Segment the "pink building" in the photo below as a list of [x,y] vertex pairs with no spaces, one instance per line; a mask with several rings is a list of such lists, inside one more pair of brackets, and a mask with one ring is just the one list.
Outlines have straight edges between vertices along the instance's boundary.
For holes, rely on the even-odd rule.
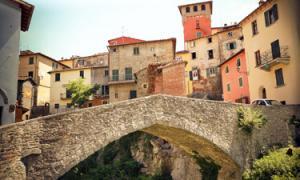
[[248,75],[246,62],[245,51],[243,48],[242,50],[238,52],[229,58],[221,64],[220,64],[222,80],[223,93],[224,101],[242,103],[249,103],[249,92]]

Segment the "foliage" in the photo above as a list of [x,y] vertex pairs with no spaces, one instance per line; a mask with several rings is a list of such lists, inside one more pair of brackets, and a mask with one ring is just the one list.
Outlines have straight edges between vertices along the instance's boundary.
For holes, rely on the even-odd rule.
[[254,180],[258,179],[269,180],[295,180],[300,178],[300,148],[296,148],[292,147],[293,148],[282,148],[278,150],[275,150],[271,151],[266,155],[262,158],[255,161],[252,169],[250,170],[246,170],[243,175],[243,179],[246,180]]
[[300,128],[300,119],[297,119],[295,115],[293,115],[289,122],[290,124],[295,126],[296,128]]
[[[120,180],[118,179],[127,180],[171,180],[172,178],[169,173],[159,173],[154,176],[150,176],[139,173],[143,165],[133,159],[131,153],[130,149],[137,141],[140,137],[142,133],[140,132],[135,132],[124,137],[117,141],[111,143],[101,150],[92,155],[85,160],[80,163],[59,179],[64,180],[82,180],[80,179],[89,180]],[[103,160],[103,164],[99,162],[99,156]]]
[[261,111],[249,108],[244,108],[242,107],[237,110],[238,122],[238,124],[239,128],[243,130],[245,133],[250,134],[251,134],[255,127],[256,128],[260,128],[264,125],[266,124],[267,120],[263,115]]
[[100,87],[100,85],[97,85],[97,84],[93,86],[84,84],[84,80],[81,78],[76,80],[75,80],[68,83],[66,88],[71,94],[72,92],[72,105],[74,105],[80,107],[86,102],[90,99],[89,98],[91,95],[96,93],[96,92]]
[[219,171],[221,168],[221,166],[220,166],[214,162],[211,158],[207,157],[202,157],[198,154],[199,153],[194,151],[193,153],[193,157],[196,161],[200,168],[200,172],[202,175],[202,180],[216,180],[218,179],[218,175]]

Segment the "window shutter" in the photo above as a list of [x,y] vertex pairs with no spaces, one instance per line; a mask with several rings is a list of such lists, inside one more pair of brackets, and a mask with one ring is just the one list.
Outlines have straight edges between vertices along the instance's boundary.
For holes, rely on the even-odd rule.
[[189,71],[189,77],[191,81],[193,80],[192,71]]
[[198,70],[198,80],[200,80],[200,70],[198,68],[197,72]]
[[277,40],[271,43],[272,53],[273,59],[275,59],[281,56],[280,51],[280,49],[279,40]]
[[269,11],[267,11],[263,14],[265,15],[265,20],[266,26],[269,26],[270,24]]
[[278,8],[276,3],[273,7],[273,10],[275,21],[278,20]]

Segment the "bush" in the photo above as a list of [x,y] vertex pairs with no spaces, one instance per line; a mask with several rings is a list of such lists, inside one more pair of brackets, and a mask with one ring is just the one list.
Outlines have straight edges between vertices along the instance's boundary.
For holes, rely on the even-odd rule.
[[259,179],[268,180],[295,180],[300,178],[300,148],[282,148],[282,149],[270,151],[269,153],[262,158],[255,161],[252,169],[248,170],[246,170],[243,174],[243,179],[246,180],[255,180]]
[[251,134],[255,127],[256,128],[260,128],[264,125],[266,124],[267,120],[262,114],[261,111],[252,109],[250,108],[244,108],[242,107],[237,110],[238,121],[238,125],[241,130],[248,134]]

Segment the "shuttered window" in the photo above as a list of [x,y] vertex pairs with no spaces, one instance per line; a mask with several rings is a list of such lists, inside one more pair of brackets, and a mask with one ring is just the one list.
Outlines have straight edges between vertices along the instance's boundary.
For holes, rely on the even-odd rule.
[[279,86],[283,86],[284,84],[284,80],[282,68],[275,70],[276,81],[276,85]]
[[265,22],[267,27],[276,22],[277,21],[279,16],[278,15],[278,7],[276,3],[273,7],[264,13],[265,17]]
[[275,59],[281,57],[280,48],[279,40],[277,40],[271,43],[272,55],[273,59]]

